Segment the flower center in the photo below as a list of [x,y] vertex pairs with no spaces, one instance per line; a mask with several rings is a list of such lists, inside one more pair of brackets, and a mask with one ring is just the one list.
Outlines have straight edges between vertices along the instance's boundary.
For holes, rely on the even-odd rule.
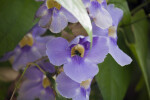
[[115,39],[116,33],[116,27],[112,26],[110,26],[108,30],[108,34],[110,37],[114,37]]
[[85,81],[82,81],[82,83],[80,83],[80,86],[86,89],[88,89],[90,87],[91,79],[89,79]]
[[23,37],[23,38],[19,43],[19,45],[21,48],[27,45],[30,46],[32,46],[34,42],[33,38],[31,34],[27,34],[27,35]]
[[85,56],[84,55],[85,50],[83,46],[79,44],[75,45],[71,50],[71,57],[75,56],[76,55],[81,57]]
[[56,7],[59,11],[61,7],[62,6],[55,1],[55,0],[47,0],[46,5],[47,3],[47,8],[50,9],[55,7],[55,9]]
[[46,88],[50,86],[51,84],[48,78],[45,76],[42,83],[43,87]]
[[100,5],[103,1],[104,0],[97,0],[98,3],[99,1]]

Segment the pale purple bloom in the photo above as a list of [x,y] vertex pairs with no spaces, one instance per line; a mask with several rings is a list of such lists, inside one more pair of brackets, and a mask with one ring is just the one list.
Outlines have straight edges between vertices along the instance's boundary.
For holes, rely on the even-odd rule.
[[89,0],[83,0],[83,2],[89,13],[89,15],[93,20],[97,26],[103,29],[105,29],[112,25],[112,18],[108,11],[106,10],[107,4],[106,0],[91,0],[93,1]]
[[90,2],[92,1],[88,0],[82,0],[83,3],[86,8],[88,8],[90,6]]
[[3,58],[0,59],[0,61],[5,61],[9,59],[13,60],[12,61],[13,68],[16,70],[24,69],[24,68],[27,64],[27,63],[31,62],[35,62],[34,61],[39,59],[44,56],[46,56],[46,43],[53,38],[55,38],[51,36],[43,37],[39,37],[33,38],[31,34],[27,34],[25,37],[29,39],[26,41],[21,41],[23,42],[18,44],[20,45],[17,45],[17,46],[14,50],[10,52],[5,54]]
[[[76,18],[69,12],[64,8],[53,0],[45,0],[43,4],[40,7],[36,13],[36,17],[39,18],[40,18],[39,23],[40,26],[44,28],[46,28],[53,32],[54,33],[60,33],[66,26],[67,28],[68,22],[74,23],[78,22]],[[53,4],[54,3],[56,4]]]
[[[32,67],[29,67],[25,73],[25,79],[21,85],[21,86],[18,93],[19,93],[19,97],[18,95],[17,100],[34,100],[38,99],[43,100],[55,100],[55,96],[53,90],[50,86],[50,82],[48,78],[35,66],[30,66]],[[42,61],[41,62],[37,64],[44,70],[50,73],[54,73],[55,71],[54,66],[48,62]]]
[[122,66],[129,64],[132,62],[132,59],[121,50],[119,48],[117,45],[117,30],[118,24],[121,19],[123,15],[123,11],[121,9],[117,8],[115,8],[113,4],[111,4],[107,6],[107,9],[113,19],[113,24],[106,29],[102,29],[102,28],[96,26],[95,23],[91,23],[93,24],[93,34],[96,35],[100,36],[104,36],[108,37],[109,47],[109,52],[116,61],[116,62]]
[[77,82],[68,77],[63,71],[62,73],[58,75],[56,79],[57,87],[58,90],[61,95],[67,98],[72,98],[72,100],[89,100],[90,90],[91,90],[90,87],[92,79],[92,78],[89,79],[80,83]]
[[68,43],[68,41],[61,37],[53,39],[47,43],[47,50],[46,52],[48,56],[51,63],[57,66],[64,64],[64,71],[66,75],[77,82],[81,82],[90,78],[94,76],[98,73],[99,70],[97,64],[103,62],[105,57],[107,54],[108,53],[107,38],[103,37],[93,37],[93,42],[91,50],[90,47],[90,42],[89,37],[78,36],[70,43]]
[[107,7],[107,3],[106,0],[82,0],[82,1],[86,8],[88,8],[89,7],[91,2],[94,1],[99,3],[100,5],[101,3],[101,7],[102,5],[105,9]]
[[37,24],[35,25],[34,25],[30,32],[31,34],[32,32],[32,35],[34,38],[42,35],[48,30],[46,29],[41,27]]

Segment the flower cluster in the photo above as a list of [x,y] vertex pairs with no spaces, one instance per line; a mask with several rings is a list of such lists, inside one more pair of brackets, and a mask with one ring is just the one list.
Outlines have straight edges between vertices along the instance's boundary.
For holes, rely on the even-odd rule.
[[[37,99],[44,100],[55,100],[55,96],[53,90],[50,86],[51,84],[49,80],[46,75],[45,75],[35,66],[33,66],[29,68],[26,72],[24,77],[26,78],[26,79],[21,86],[20,91],[19,89],[19,93],[18,100],[33,100]],[[48,62],[46,62],[43,60],[38,63],[41,68],[46,71],[50,73],[54,73],[55,71],[54,66]]]
[[[19,93],[18,100],[33,100],[37,99],[44,100],[55,100],[57,95],[57,91],[64,97],[68,98],[72,98],[74,100],[89,100],[90,90],[91,90],[90,86],[94,77],[99,71],[97,63],[98,64],[103,62],[108,53],[112,55],[112,56],[119,65],[123,66],[131,63],[132,59],[120,49],[117,44],[117,28],[119,23],[123,16],[123,12],[121,9],[117,8],[112,4],[107,5],[106,0],[82,0],[89,15],[91,19],[93,31],[93,40],[92,45],[89,37],[80,35],[76,37],[70,42],[65,39],[61,37],[50,36],[48,35],[42,35],[46,33],[45,32],[50,30],[53,33],[59,33],[67,27],[69,22],[73,23],[77,23],[78,21],[74,16],[63,7],[54,0],[36,0],[38,1],[42,1],[44,2],[37,11],[34,18],[39,18],[39,22],[27,33],[19,43],[14,50],[4,55],[0,60],[1,61],[11,60],[12,65],[15,70],[23,70],[27,64],[31,62],[35,63],[39,65],[43,71],[50,74],[50,76],[46,74],[41,72],[42,71],[35,66],[32,66],[28,68],[24,77],[25,78],[20,88]],[[50,77],[55,80],[56,84],[56,88],[52,86],[54,83],[50,81]]]

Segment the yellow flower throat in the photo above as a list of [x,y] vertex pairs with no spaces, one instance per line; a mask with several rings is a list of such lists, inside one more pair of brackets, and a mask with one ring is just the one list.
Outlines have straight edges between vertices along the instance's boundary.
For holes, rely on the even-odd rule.
[[47,0],[46,5],[47,3],[47,8],[50,9],[55,7],[55,9],[56,7],[59,11],[61,7],[62,6],[55,1],[55,0]]
[[50,86],[51,84],[48,78],[46,76],[43,80],[42,84],[44,88],[46,88]]
[[33,38],[31,34],[27,34],[27,35],[23,37],[23,38],[19,43],[19,45],[21,48],[27,45],[30,46],[32,46],[34,42]]
[[81,56],[79,57],[84,57],[84,54],[85,50],[83,46],[79,44],[75,45],[71,50],[71,57],[72,57],[76,55]]

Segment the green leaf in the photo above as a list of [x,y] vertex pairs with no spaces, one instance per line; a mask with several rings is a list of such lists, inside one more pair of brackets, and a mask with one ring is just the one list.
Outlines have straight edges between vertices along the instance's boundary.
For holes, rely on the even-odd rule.
[[10,85],[11,85],[10,81],[8,84],[8,82],[4,82],[0,81],[0,100],[5,100],[9,98],[7,98],[8,96],[8,90]]
[[[148,38],[149,26],[148,19],[147,21],[146,16],[144,10],[141,10],[135,14],[132,18],[133,23],[134,22],[138,20],[139,21],[133,24],[132,25],[132,30],[134,34],[135,38],[135,44],[130,44],[130,48],[138,63],[140,67],[145,81],[147,88],[149,96],[150,98],[150,88],[147,75],[147,71],[146,73],[147,70],[146,65],[147,67],[147,63],[146,60],[147,62],[148,48]],[[143,19],[144,18],[146,19]]]
[[91,85],[90,99],[88,100],[102,100],[102,96],[99,89],[97,84],[94,78],[93,81]]
[[0,33],[0,45],[1,47],[0,52],[0,56],[5,53],[9,51],[14,49],[14,48],[22,38],[29,30],[35,23],[33,23],[34,19],[34,15],[39,6],[39,3],[35,2],[35,0],[0,0]]
[[90,37],[91,41],[92,44],[92,27],[90,19],[86,10],[84,6],[84,5],[81,0],[55,0],[59,3],[71,13],[74,15],[85,29]]
[[104,99],[105,100],[123,100],[124,97],[128,87],[130,81],[130,77],[131,73],[130,72],[129,67],[125,66],[126,67],[122,67],[116,63],[116,61],[109,55],[108,55],[103,63],[99,64],[99,72],[97,76],[96,77],[97,82],[102,94],[102,95]]

